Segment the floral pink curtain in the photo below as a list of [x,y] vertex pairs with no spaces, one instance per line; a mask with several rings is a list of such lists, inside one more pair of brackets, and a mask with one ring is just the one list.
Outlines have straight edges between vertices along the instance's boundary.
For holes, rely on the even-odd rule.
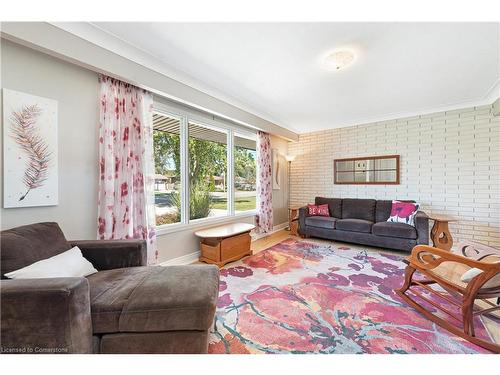
[[155,249],[154,176],[153,141],[152,116],[153,97],[151,93],[115,79],[101,75],[99,79],[100,83],[100,103],[99,152],[100,178],[98,199],[98,239],[145,239],[148,245],[148,265],[156,262],[157,254]]
[[271,231],[273,226],[272,193],[272,167],[270,139],[269,134],[259,131],[257,141],[257,208],[258,212],[256,218],[258,231],[266,233]]

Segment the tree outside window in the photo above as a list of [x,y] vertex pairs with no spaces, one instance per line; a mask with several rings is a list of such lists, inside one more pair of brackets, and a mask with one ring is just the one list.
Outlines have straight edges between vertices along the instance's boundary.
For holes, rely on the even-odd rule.
[[[188,126],[188,146],[189,212],[189,220],[228,215],[227,146],[228,134],[226,130],[189,121]],[[181,183],[181,118],[154,113],[154,131],[155,185],[155,198],[156,220],[157,225],[171,224],[181,222],[182,209],[181,192],[182,188]],[[237,213],[256,209],[256,196],[255,192],[256,176],[256,141],[250,136],[234,133],[234,150],[233,154],[235,199],[234,209]]]

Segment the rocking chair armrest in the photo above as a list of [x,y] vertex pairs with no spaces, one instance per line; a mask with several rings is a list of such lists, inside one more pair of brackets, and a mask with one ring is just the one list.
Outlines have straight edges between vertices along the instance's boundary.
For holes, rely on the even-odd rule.
[[500,258],[500,249],[490,246],[485,245],[480,243],[468,240],[460,241],[455,252],[453,252],[478,261],[481,261],[491,256]]
[[[407,259],[410,264],[422,269],[429,270],[434,269],[444,262],[454,262],[462,264],[472,268],[477,268],[483,271],[493,271],[500,272],[500,263],[488,263],[471,259],[448,251],[425,245],[416,245],[413,249],[410,256]],[[431,254],[432,258],[424,256],[430,254]]]

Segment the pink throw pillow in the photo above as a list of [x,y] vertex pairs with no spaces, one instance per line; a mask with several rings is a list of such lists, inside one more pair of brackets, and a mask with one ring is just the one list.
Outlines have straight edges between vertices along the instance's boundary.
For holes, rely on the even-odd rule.
[[419,204],[417,203],[405,202],[393,200],[392,203],[391,213],[389,219],[386,221],[391,222],[403,223],[415,226],[414,218],[419,209]]
[[329,209],[328,204],[319,205],[315,205],[309,204],[308,205],[309,216],[330,216],[329,213]]

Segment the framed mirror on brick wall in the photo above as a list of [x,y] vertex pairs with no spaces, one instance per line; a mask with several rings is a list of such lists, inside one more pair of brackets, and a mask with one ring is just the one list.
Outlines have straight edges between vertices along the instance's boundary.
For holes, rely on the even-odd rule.
[[388,155],[386,156],[375,156],[354,158],[338,159],[334,159],[334,184],[384,184],[400,184],[400,155]]

